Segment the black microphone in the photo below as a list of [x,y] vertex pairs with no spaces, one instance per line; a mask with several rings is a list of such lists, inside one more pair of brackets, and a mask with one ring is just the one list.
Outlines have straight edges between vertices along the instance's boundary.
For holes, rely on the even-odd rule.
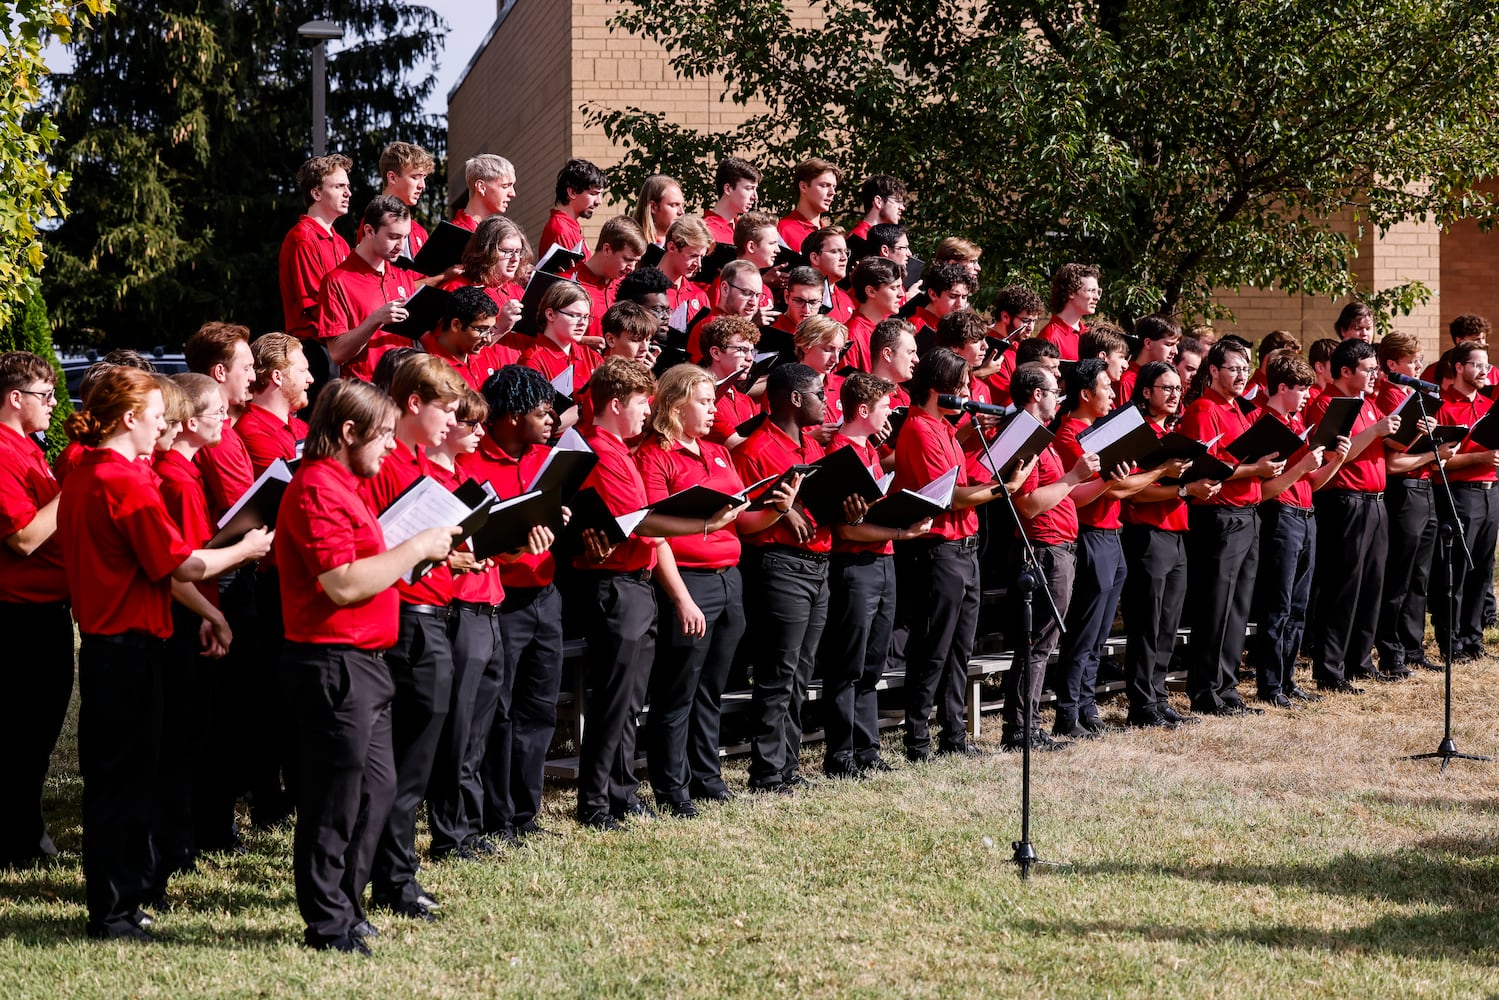
[[957,395],[942,394],[938,396],[938,405],[944,409],[957,410],[999,417],[1008,415],[1012,412],[1009,408],[974,401]]
[[1386,371],[1385,378],[1392,383],[1436,395],[1440,395],[1440,386],[1436,384],[1396,372]]

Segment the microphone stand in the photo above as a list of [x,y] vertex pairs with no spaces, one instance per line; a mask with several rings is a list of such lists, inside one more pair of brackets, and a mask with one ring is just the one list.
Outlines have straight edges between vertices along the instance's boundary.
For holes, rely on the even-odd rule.
[[1022,544],[1022,568],[1015,581],[1021,598],[1019,635],[1016,648],[1012,652],[1012,670],[1017,662],[1020,671],[1016,686],[1017,696],[1023,698],[1021,821],[1020,839],[1012,843],[1012,862],[1017,865],[1022,880],[1028,880],[1031,867],[1037,865],[1068,867],[1067,863],[1045,860],[1039,857],[1030,839],[1031,799],[1031,748],[1034,725],[1032,700],[1029,695],[1029,675],[1034,592],[1039,589],[1045,597],[1060,632],[1065,634],[1066,629],[1030,541],[1024,531],[1015,503],[1000,474],[989,451],[989,443],[980,430],[978,436],[982,455],[996,482],[995,489],[1004,497]]
[[[1437,455],[1436,465],[1437,476],[1451,516],[1442,520],[1439,526],[1439,541],[1442,562],[1447,572],[1447,639],[1444,660],[1444,731],[1436,751],[1407,756],[1407,760],[1440,759],[1439,773],[1444,771],[1452,759],[1492,761],[1492,757],[1459,752],[1452,736],[1452,670],[1456,649],[1457,618],[1458,610],[1456,583],[1457,569],[1453,561],[1454,539],[1460,544],[1466,570],[1474,568],[1473,558],[1459,520],[1451,487],[1440,453],[1440,444],[1433,440]],[[1422,421],[1428,420],[1421,391],[1412,389]]]

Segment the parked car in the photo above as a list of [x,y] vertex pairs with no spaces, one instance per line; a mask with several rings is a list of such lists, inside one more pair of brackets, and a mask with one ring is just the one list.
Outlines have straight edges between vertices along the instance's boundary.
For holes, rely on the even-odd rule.
[[[85,371],[103,357],[99,351],[91,349],[81,354],[59,354],[58,360],[64,374],[68,395],[74,407],[81,406],[79,387]],[[158,346],[148,351],[142,352],[160,373],[174,374],[188,371],[184,356],[179,352],[168,352],[164,346]]]

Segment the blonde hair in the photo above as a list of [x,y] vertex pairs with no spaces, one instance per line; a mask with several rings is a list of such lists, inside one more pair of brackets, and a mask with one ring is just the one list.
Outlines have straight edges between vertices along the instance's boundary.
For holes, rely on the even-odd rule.
[[636,207],[632,217],[639,227],[647,243],[655,243],[666,235],[656,231],[650,205],[658,203],[666,192],[672,188],[683,190],[681,184],[670,176],[659,174],[648,177],[644,182],[640,190]]
[[838,335],[848,336],[846,326],[821,313],[807,318],[798,325],[794,336],[796,348],[800,349],[832,343]]
[[714,380],[703,368],[692,364],[680,364],[671,368],[657,381],[650,416],[650,427],[660,439],[661,447],[666,448],[681,439],[682,427],[679,410],[699,384],[713,386]]
[[164,407],[164,418],[168,424],[179,423],[196,416],[196,408],[192,398],[171,376],[161,373],[153,373],[163,397]]

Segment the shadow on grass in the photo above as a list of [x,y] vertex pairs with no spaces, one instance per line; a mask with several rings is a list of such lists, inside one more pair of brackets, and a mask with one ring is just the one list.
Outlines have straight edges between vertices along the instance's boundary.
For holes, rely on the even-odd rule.
[[1384,914],[1361,926],[1334,929],[1261,921],[1247,912],[1226,914],[1220,926],[1204,927],[1147,921],[1027,920],[1019,925],[1031,933],[1062,936],[1099,933],[1181,941],[1193,944],[1239,943],[1353,952],[1376,951],[1412,957],[1463,957],[1475,952],[1491,952],[1499,935],[1499,866],[1490,862],[1499,851],[1499,836],[1461,837],[1432,837],[1410,848],[1383,854],[1344,854],[1320,864],[1300,864],[1289,858],[1284,865],[1140,865],[1120,863],[1072,865],[1075,874],[1150,878],[1163,875],[1225,886],[1256,886],[1354,898],[1422,908],[1421,912]]

